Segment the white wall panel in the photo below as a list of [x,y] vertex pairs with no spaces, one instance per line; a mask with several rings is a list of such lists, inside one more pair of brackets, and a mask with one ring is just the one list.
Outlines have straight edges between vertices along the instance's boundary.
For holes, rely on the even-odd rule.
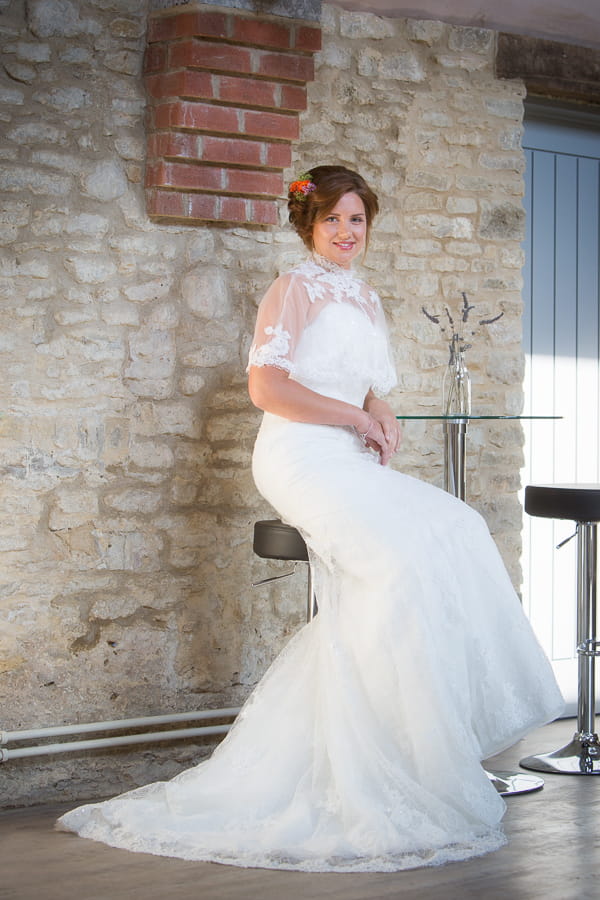
[[[600,349],[599,345],[600,147],[600,123],[559,120],[536,111],[527,117],[523,144],[526,150],[526,209],[527,225],[524,300],[525,414],[563,416],[557,423],[534,422],[525,426],[525,465],[522,483],[600,483]],[[524,605],[537,633],[551,659],[573,713],[577,682],[575,642],[576,540],[557,551],[556,545],[574,531],[573,522],[524,517],[523,592]]]

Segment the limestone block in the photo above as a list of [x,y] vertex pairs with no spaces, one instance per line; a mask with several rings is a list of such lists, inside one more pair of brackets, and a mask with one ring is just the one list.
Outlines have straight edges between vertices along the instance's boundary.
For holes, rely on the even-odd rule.
[[485,107],[487,112],[491,115],[504,118],[510,118],[515,120],[520,123],[523,117],[523,108],[521,99],[517,98],[498,96],[499,97],[489,96],[485,98]]
[[211,260],[215,244],[214,235],[208,230],[198,234],[194,234],[187,244],[186,251],[187,258],[192,265],[198,263],[206,264],[207,261]]
[[23,105],[25,101],[25,95],[23,91],[19,89],[7,87],[6,85],[0,85],[0,104],[4,105],[8,107],[12,105],[17,106]]
[[503,266],[507,268],[512,268],[521,270],[525,261],[525,256],[524,252],[521,248],[511,247],[502,247],[500,251],[500,259]]
[[36,80],[37,72],[35,68],[18,62],[14,60],[7,59],[4,63],[5,72],[15,81],[27,84],[31,84]]
[[392,20],[366,13],[358,12],[345,12],[343,9],[340,13],[339,27],[340,33],[343,37],[362,40],[372,39],[379,40],[395,36],[396,30]]
[[148,441],[134,443],[131,447],[130,452],[130,458],[133,465],[143,468],[170,469],[175,463],[173,451],[167,444]]
[[30,0],[27,9],[27,19],[29,27],[33,34],[41,38],[49,38],[54,36],[71,37],[84,34],[98,34],[101,28],[100,24],[96,20],[89,18],[81,18],[77,5],[69,0]]
[[74,278],[79,284],[98,284],[106,281],[116,274],[116,267],[112,260],[99,257],[95,258],[91,256],[80,257],[74,256],[64,258],[64,265],[66,269]]
[[244,434],[251,433],[256,426],[257,421],[260,417],[259,413],[252,411],[246,411],[242,412],[229,412],[224,415],[213,415],[207,423],[207,435],[211,441],[237,441],[239,435]]
[[163,541],[159,535],[138,532],[118,533],[110,533],[96,530],[93,532],[98,548],[99,557],[98,568],[102,569],[130,571],[135,572],[157,572],[161,570],[161,552],[163,548]]
[[140,138],[131,136],[115,139],[115,147],[122,159],[129,160],[135,160],[140,162],[144,160],[145,148],[144,141]]
[[423,255],[427,255],[436,253],[440,251],[442,247],[441,242],[429,239],[415,238],[403,238],[400,245],[403,251],[408,254]]
[[434,190],[445,192],[449,190],[452,181],[451,176],[440,173],[436,171],[418,170],[411,169],[406,176],[406,185],[410,187],[427,188]]
[[469,175],[457,174],[456,179],[456,186],[462,191],[489,194],[493,193],[495,186],[494,182],[489,179],[479,175]]
[[493,240],[516,240],[520,241],[524,240],[525,212],[522,206],[508,201],[501,203],[493,204],[488,201],[481,201],[481,224],[478,233],[483,237]]
[[125,377],[139,380],[150,379],[162,380],[170,378],[174,371],[176,362],[176,347],[174,335],[170,332],[153,330],[145,328],[130,337],[129,344],[130,361],[125,370]]
[[101,215],[85,213],[67,217],[63,227],[67,234],[81,234],[93,237],[99,237],[104,235],[108,232],[110,225],[109,219]]
[[237,348],[233,344],[227,345],[214,344],[212,345],[207,345],[185,355],[182,361],[184,365],[192,367],[204,367],[211,368],[236,359],[238,354]]
[[155,512],[159,507],[161,503],[161,493],[146,490],[142,490],[128,489],[128,490],[104,494],[103,501],[106,505],[120,512],[146,514]]
[[83,191],[90,196],[101,201],[112,201],[122,196],[127,191],[127,179],[120,165],[114,160],[107,160],[98,164],[94,168],[83,180]]
[[524,362],[521,351],[517,354],[495,355],[489,359],[486,368],[486,374],[494,381],[506,384],[513,384],[522,383],[524,372]]
[[473,231],[473,226],[470,220],[465,217],[457,216],[451,217],[433,213],[405,216],[405,224],[409,230],[417,232],[429,232],[436,237],[442,238],[449,237],[470,239]]
[[438,210],[442,208],[444,200],[440,193],[418,191],[408,195],[405,202],[405,209],[410,210],[424,209],[427,210]]
[[506,154],[500,154],[482,153],[479,157],[479,163],[482,168],[504,170],[520,173],[524,172],[525,162],[522,155]]
[[448,44],[451,49],[461,51],[467,50],[474,53],[487,54],[493,48],[494,42],[494,32],[488,29],[469,27],[453,27],[449,29]]
[[86,90],[76,87],[68,87],[66,88],[57,88],[47,93],[43,93],[39,91],[34,95],[34,99],[42,105],[53,107],[57,111],[64,114],[69,114],[87,107],[91,104],[91,96]]
[[142,69],[142,61],[138,52],[130,50],[120,50],[106,54],[103,59],[103,63],[108,70],[128,75],[139,75]]
[[454,255],[468,257],[476,256],[482,253],[482,248],[480,244],[474,242],[466,241],[448,240],[445,245],[448,252]]
[[125,38],[129,40],[143,37],[145,21],[143,15],[137,18],[128,18],[124,17],[118,17],[112,20],[109,25],[109,31],[111,35],[117,38]]
[[127,298],[134,302],[146,302],[163,298],[169,296],[172,287],[171,280],[167,278],[161,280],[157,279],[146,283],[133,285],[123,288],[123,292]]
[[184,396],[194,396],[203,390],[207,384],[205,377],[201,374],[193,372],[183,374],[179,382],[179,389]]
[[416,256],[410,256],[401,254],[396,256],[393,261],[394,268],[403,271],[415,270],[424,271],[426,267],[426,262],[424,258]]
[[[337,45],[333,42],[326,44],[316,55],[316,61],[322,67],[329,66],[333,69],[340,70],[345,70],[349,69],[352,63],[352,53],[349,47]],[[313,88],[312,82],[309,88]]]
[[430,263],[434,271],[442,272],[457,271],[466,271],[469,267],[469,263],[463,259],[458,259],[448,256],[441,256],[432,259]]
[[319,145],[327,146],[333,143],[336,139],[336,129],[329,116],[323,118],[317,122],[307,122],[302,124],[302,138],[308,143],[314,142]]
[[195,438],[199,436],[199,423],[193,408],[182,402],[156,406],[153,411],[153,417],[157,434],[179,435],[184,437]]
[[34,194],[57,196],[63,196],[69,193],[72,182],[71,178],[54,174],[49,175],[24,166],[0,166],[0,191],[18,192],[30,190]]
[[136,378],[129,376],[127,382],[128,389],[137,397],[160,401],[167,400],[173,396],[173,382],[171,378],[161,379],[162,378],[155,379],[150,377],[146,378]]
[[63,489],[54,492],[52,505],[50,510],[49,527],[51,531],[74,528],[89,522],[93,521],[98,512],[98,497],[96,491],[68,490]]
[[434,20],[426,20],[408,19],[405,26],[407,35],[411,40],[424,43],[431,46],[440,40],[445,34],[447,30],[447,26],[442,22]]
[[475,73],[485,69],[489,64],[489,60],[476,54],[472,55],[469,51],[464,51],[466,52],[453,54],[439,53],[436,58],[437,61],[442,68],[449,69],[462,69],[469,73]]
[[197,316],[208,319],[224,317],[229,315],[231,310],[231,300],[226,273],[220,268],[214,267],[204,267],[199,271],[187,274],[182,280],[182,295],[191,311]]
[[190,506],[196,503],[198,495],[198,485],[195,481],[191,481],[176,477],[171,481],[170,494],[170,499],[175,506]]

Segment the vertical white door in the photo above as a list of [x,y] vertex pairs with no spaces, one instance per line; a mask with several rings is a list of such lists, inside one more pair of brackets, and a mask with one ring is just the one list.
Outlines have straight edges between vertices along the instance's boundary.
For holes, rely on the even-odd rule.
[[[526,425],[523,485],[553,483],[600,483],[600,343],[599,339],[600,179],[600,117],[572,117],[542,108],[532,108],[526,117],[524,143],[526,154],[526,200],[527,234],[525,244],[526,263],[524,273],[525,414],[563,416],[555,423],[539,422]],[[535,518],[524,515],[523,541],[523,604],[552,663],[568,704],[569,715],[576,712],[577,674],[576,645],[576,538],[558,550],[555,546],[575,531],[573,522]]]

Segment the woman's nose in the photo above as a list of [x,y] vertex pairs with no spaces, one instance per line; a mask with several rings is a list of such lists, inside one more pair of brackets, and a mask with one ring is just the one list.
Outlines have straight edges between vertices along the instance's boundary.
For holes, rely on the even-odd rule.
[[350,232],[348,224],[342,221],[340,221],[338,225],[338,236],[348,236]]

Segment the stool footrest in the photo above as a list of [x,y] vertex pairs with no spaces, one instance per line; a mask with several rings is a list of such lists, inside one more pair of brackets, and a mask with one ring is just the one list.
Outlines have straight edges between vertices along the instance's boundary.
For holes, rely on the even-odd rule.
[[553,774],[592,775],[600,775],[600,742],[597,734],[576,733],[571,742],[564,747],[553,752],[527,757],[520,761],[520,765],[524,768],[536,771]]

